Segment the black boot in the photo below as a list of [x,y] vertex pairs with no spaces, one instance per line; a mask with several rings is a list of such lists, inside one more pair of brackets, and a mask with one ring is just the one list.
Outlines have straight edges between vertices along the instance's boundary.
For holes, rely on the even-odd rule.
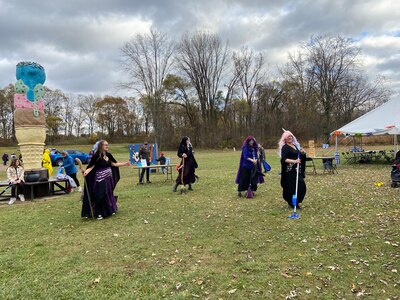
[[171,191],[176,192],[177,191],[178,183],[177,183],[173,186],[173,190]]
[[189,191],[193,191],[192,186],[190,183],[188,189]]

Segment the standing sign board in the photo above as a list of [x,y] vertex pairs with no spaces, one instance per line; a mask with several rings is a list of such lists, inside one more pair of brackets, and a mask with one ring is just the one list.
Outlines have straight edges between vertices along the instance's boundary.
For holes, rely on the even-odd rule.
[[[132,164],[141,165],[141,160],[139,157],[139,153],[140,147],[144,145],[142,144],[129,144],[129,148],[130,162]],[[150,164],[152,164],[156,165],[158,163],[156,159],[158,158],[158,145],[156,144],[150,144],[149,142],[148,147],[150,147]]]

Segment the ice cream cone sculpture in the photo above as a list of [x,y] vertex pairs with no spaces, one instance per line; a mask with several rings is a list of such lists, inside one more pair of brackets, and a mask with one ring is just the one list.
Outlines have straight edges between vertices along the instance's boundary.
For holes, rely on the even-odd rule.
[[19,62],[16,67],[16,76],[18,81],[14,86],[14,117],[15,133],[23,160],[25,170],[40,169],[41,165],[46,136],[46,125],[44,113],[44,104],[42,98],[44,91],[43,84],[46,78],[44,68],[39,64],[32,62]]

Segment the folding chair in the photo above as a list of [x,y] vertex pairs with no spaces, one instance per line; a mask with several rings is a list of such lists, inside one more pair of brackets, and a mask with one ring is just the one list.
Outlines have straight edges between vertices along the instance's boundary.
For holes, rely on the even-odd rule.
[[346,158],[348,163],[355,163],[358,159],[357,155],[355,153],[351,152],[346,152],[346,154],[347,158]]
[[345,164],[349,162],[349,158],[347,154],[344,152],[341,153],[342,156],[345,160],[343,164]]
[[336,164],[332,158],[326,158],[328,159],[323,159],[324,172],[323,173],[327,172],[329,174],[334,174],[335,172],[338,173],[337,169]]
[[317,174],[314,162],[312,158],[310,157],[306,157],[306,161],[305,168],[307,172],[307,168],[310,167],[312,168],[312,174],[316,175]]

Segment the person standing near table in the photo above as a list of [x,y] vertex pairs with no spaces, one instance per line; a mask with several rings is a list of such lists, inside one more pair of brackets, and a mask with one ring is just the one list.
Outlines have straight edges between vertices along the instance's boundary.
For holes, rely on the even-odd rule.
[[65,151],[61,151],[62,159],[62,166],[59,166],[64,169],[65,173],[73,179],[77,187],[78,192],[82,192],[82,191],[79,180],[77,178],[77,171],[78,171],[75,165],[75,160]]
[[12,186],[11,187],[11,197],[8,203],[9,204],[11,205],[15,203],[16,199],[16,191],[18,191],[18,196],[22,202],[25,201],[24,192],[24,170],[22,166],[20,165],[20,161],[17,159],[13,159],[10,165],[7,169],[7,177],[9,182]]
[[[140,159],[144,159],[146,162],[147,166],[150,166],[151,159],[150,158],[150,151],[148,147],[148,142],[144,142],[144,145],[140,147],[139,153],[139,157]],[[145,171],[146,173],[146,181],[147,183],[151,183],[150,178],[149,180],[150,174],[150,168],[142,168],[141,175],[140,173],[139,180],[139,184],[143,184],[143,178]]]
[[91,217],[92,215],[99,220],[109,216],[114,215],[117,211],[117,207],[116,198],[113,193],[117,183],[120,179],[119,168],[121,166],[129,166],[131,162],[117,162],[113,156],[108,150],[109,146],[107,141],[101,140],[98,145],[97,149],[83,174],[85,181],[85,187],[83,195],[81,217]]
[[[160,165],[165,165],[166,163],[166,157],[165,157],[163,152],[160,152],[160,157],[156,159],[156,160],[160,162]],[[165,166],[161,167],[162,174],[165,174],[165,167],[163,167]]]
[[298,149],[299,145],[294,135],[289,131],[285,131],[282,135],[278,143],[279,147],[279,153],[281,160],[281,186],[283,190],[283,197],[290,207],[294,208],[292,202],[292,198],[296,193],[297,167],[300,166],[298,180],[297,203],[297,208],[301,209],[300,205],[305,197],[306,191],[306,185],[304,180],[305,176],[305,171],[306,155],[303,148]]

